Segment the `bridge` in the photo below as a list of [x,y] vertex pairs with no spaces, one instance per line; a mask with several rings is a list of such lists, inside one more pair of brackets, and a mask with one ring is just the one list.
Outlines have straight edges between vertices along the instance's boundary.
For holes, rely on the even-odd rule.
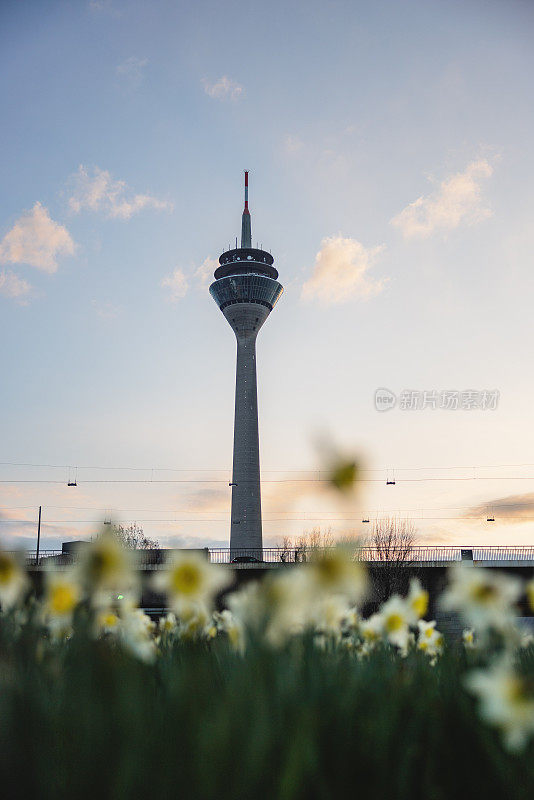
[[[352,551],[354,560],[360,560],[374,567],[386,566],[412,567],[445,567],[457,562],[467,562],[478,566],[507,568],[518,567],[525,568],[534,567],[534,546],[527,545],[507,546],[439,546],[429,545],[398,549],[392,548],[385,550],[369,547],[354,547]],[[230,566],[234,569],[256,570],[261,569],[270,569],[286,565],[305,563],[324,548],[296,547],[278,547],[254,549],[216,548],[180,549],[146,549],[136,551],[141,569],[157,569],[165,563],[166,554],[181,552],[195,552],[204,555],[211,563]],[[30,551],[25,554],[28,568],[39,569],[53,564],[67,565],[76,561],[76,549],[65,547],[61,550]]]

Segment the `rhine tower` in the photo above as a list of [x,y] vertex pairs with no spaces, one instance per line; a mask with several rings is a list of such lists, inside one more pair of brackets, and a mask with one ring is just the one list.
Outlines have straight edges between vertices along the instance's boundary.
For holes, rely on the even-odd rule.
[[224,252],[219,258],[219,265],[214,274],[215,281],[211,285],[209,291],[235,333],[237,341],[237,356],[234,431],[230,544],[231,558],[242,556],[262,557],[262,529],[256,363],[256,337],[283,291],[282,285],[277,281],[278,273],[273,266],[274,259],[269,252],[252,247],[251,218],[248,206],[248,171],[245,171],[245,199],[241,231],[241,246]]

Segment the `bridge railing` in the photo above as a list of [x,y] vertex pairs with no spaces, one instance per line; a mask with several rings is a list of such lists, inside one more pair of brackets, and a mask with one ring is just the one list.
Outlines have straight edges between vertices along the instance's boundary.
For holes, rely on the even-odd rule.
[[478,561],[527,561],[534,560],[534,546],[498,546],[482,547],[478,546],[472,548],[473,556],[473,560]]
[[[355,546],[352,551],[352,558],[370,563],[394,563],[407,565],[420,563],[445,564],[467,560],[489,562],[534,562],[534,546],[526,545],[510,546],[480,546],[417,546],[407,549],[391,549],[386,552],[380,549],[369,547],[359,548]],[[221,564],[286,563],[303,563],[312,559],[321,549],[297,546],[288,548],[276,547],[257,549],[199,548],[195,551],[201,553],[212,563]],[[39,565],[56,564],[67,565],[73,563],[76,558],[75,552],[66,553],[60,550],[39,550]],[[157,566],[164,563],[167,552],[178,552],[175,550],[156,549],[138,551],[139,563],[141,567]],[[28,551],[25,555],[27,565],[36,565],[36,551]]]
[[[411,548],[392,548],[387,551],[379,548],[367,547],[361,548],[354,546],[352,558],[371,563],[397,563],[406,565],[420,563],[452,563],[464,560],[485,561],[534,561],[534,546],[521,546],[415,546]],[[298,563],[310,560],[319,549],[302,546],[284,548],[280,547],[256,549],[209,548],[210,562],[219,564],[232,563],[262,562],[271,563]]]

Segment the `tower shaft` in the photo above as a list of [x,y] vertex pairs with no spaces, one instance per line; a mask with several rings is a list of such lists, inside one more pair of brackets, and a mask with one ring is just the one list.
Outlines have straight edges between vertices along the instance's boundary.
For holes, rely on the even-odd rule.
[[227,251],[220,256],[210,292],[235,333],[237,346],[232,491],[230,550],[232,560],[247,557],[262,560],[262,534],[258,412],[256,366],[256,340],[258,332],[283,292],[283,288],[277,280],[278,272],[273,266],[273,257],[267,251],[252,248],[250,215],[248,207],[248,172],[245,172],[245,207],[243,212],[241,248]]
[[262,545],[262,532],[259,439],[256,362],[256,340],[258,331],[268,316],[270,310],[253,302],[228,306],[223,312],[235,331],[237,344],[233,463],[230,549],[232,558],[249,555],[261,559]]
[[259,443],[256,364],[256,336],[248,338],[237,338],[237,354],[234,433],[230,548],[234,558],[241,549],[262,551],[262,536]]

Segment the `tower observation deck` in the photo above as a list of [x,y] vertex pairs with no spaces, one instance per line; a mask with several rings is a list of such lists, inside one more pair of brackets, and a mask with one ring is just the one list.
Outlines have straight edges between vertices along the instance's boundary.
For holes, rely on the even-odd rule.
[[251,220],[248,205],[248,172],[245,170],[245,206],[242,217],[241,246],[223,253],[219,258],[219,265],[214,274],[215,281],[211,284],[209,291],[235,333],[237,341],[237,358],[235,404],[230,547],[232,558],[251,555],[261,559],[262,547],[262,530],[256,364],[256,337],[283,291],[282,285],[277,281],[278,273],[273,266],[273,256],[266,251],[252,247]]

